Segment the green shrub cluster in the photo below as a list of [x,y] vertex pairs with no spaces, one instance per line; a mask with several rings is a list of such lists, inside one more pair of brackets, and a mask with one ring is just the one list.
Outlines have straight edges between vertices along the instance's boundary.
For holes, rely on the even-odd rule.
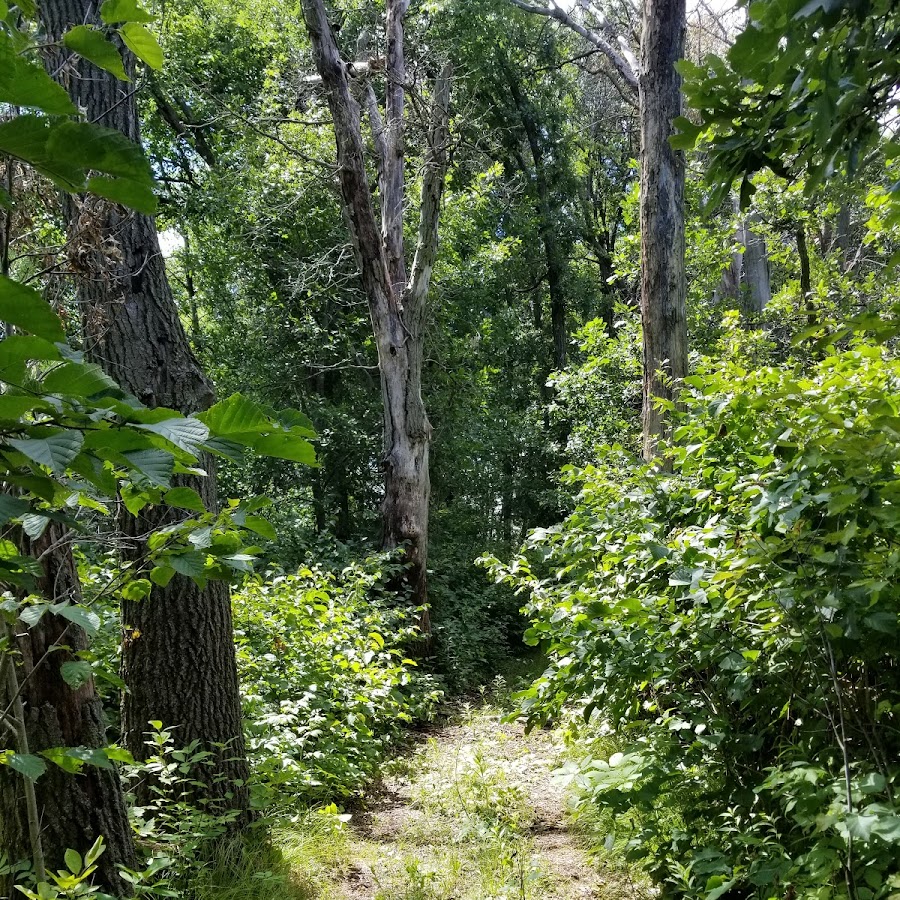
[[420,670],[408,655],[418,642],[417,610],[403,605],[387,587],[400,564],[383,553],[336,572],[306,568],[294,574],[249,580],[234,598],[236,637],[249,750],[260,787],[267,797],[293,795],[308,802],[352,795],[376,774],[388,748],[410,724],[430,717],[442,695],[434,678]]
[[861,344],[806,365],[744,371],[737,363],[708,362],[686,383],[668,471],[635,466],[623,452],[610,452],[605,463],[570,474],[582,487],[576,511],[560,526],[534,532],[519,558],[506,567],[493,560],[496,576],[527,593],[533,622],[528,637],[549,647],[550,667],[521,698],[526,715],[540,722],[574,701],[582,703],[588,734],[614,733],[615,754],[607,737],[573,769],[586,805],[607,811],[606,820],[629,825],[628,855],[643,859],[667,896],[715,899],[720,897],[889,898],[900,892],[900,642],[900,364],[883,348]]

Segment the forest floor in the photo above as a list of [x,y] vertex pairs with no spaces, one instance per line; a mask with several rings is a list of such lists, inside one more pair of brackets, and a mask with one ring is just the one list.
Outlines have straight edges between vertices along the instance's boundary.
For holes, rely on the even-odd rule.
[[560,730],[535,730],[526,735],[521,724],[503,723],[503,710],[487,704],[463,710],[453,723],[432,729],[411,749],[392,760],[382,784],[344,828],[341,851],[333,858],[328,887],[319,881],[317,895],[332,900],[618,900],[639,900],[649,895],[644,886],[620,872],[591,860],[567,813],[565,791],[551,773],[564,761]]

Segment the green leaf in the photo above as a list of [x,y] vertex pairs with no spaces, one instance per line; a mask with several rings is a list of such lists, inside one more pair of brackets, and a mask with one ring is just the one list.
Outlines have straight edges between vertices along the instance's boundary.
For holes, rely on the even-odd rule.
[[13,422],[18,423],[26,414],[39,409],[52,409],[52,407],[41,399],[25,395],[11,394],[0,394],[0,421]]
[[158,200],[153,190],[152,183],[144,184],[132,180],[102,176],[93,176],[88,179],[87,190],[99,196],[129,208],[148,215],[155,215],[158,210]]
[[174,459],[171,453],[161,450],[142,450],[134,452],[124,453],[123,457],[139,472],[147,478],[152,484],[162,487],[169,487],[174,465]]
[[54,128],[48,140],[47,149],[57,158],[82,169],[91,169],[116,177],[134,180],[152,186],[152,172],[150,164],[139,145],[117,130],[85,122],[65,121]]
[[166,561],[169,566],[177,572],[188,577],[195,577],[203,575],[205,569],[206,555],[197,551],[189,551],[184,553],[167,557]]
[[205,441],[209,434],[209,430],[204,423],[193,417],[168,419],[155,423],[139,424],[135,427],[157,434],[176,446],[194,455],[199,452],[199,445]]
[[136,0],[105,0],[100,8],[100,15],[103,22],[108,25],[113,25],[123,22],[149,22],[155,19],[153,15],[141,7]]
[[121,596],[126,600],[135,602],[141,600],[150,595],[153,586],[149,580],[141,578],[130,581],[121,591]]
[[65,864],[71,874],[79,875],[84,867],[81,855],[76,851],[70,848],[65,851],[64,858]]
[[61,603],[50,606],[50,611],[68,620],[74,624],[80,627],[90,635],[95,635],[101,625],[99,616],[85,607],[66,603]]
[[153,69],[158,71],[162,68],[164,59],[162,50],[154,34],[143,25],[134,22],[130,22],[119,29],[119,33],[125,43],[135,56]]
[[[0,340],[0,380],[9,381],[14,375],[13,370],[17,370],[20,365],[28,361],[34,360],[53,361],[61,359],[61,355],[58,348],[52,343],[43,338],[30,335],[20,335],[16,334]],[[34,400],[30,400],[30,406],[35,406]]]
[[313,439],[318,436],[312,422],[305,414],[298,410],[290,408],[286,408],[281,410],[277,411],[276,416],[279,422],[284,428],[309,439]]
[[46,772],[46,765],[41,758],[32,754],[20,754],[14,753],[7,756],[4,761],[9,766],[31,780],[35,781]]
[[114,380],[103,371],[100,366],[93,363],[84,363],[68,362],[50,370],[43,380],[42,387],[46,393],[83,397],[91,397],[105,393],[123,393]]
[[679,116],[674,120],[673,125],[678,129],[678,133],[672,135],[669,139],[670,146],[674,149],[681,150],[688,150],[693,149],[699,136],[706,129],[701,125],[696,125],[685,117]]
[[728,53],[728,58],[735,71],[746,77],[750,77],[755,73],[762,71],[769,65],[778,51],[781,33],[778,29],[765,30],[751,25],[744,30],[737,38]]
[[0,320],[4,321],[50,342],[65,341],[66,336],[60,320],[38,291],[0,274]]
[[45,531],[50,522],[50,518],[46,516],[37,514],[29,514],[22,517],[22,527],[27,536],[33,540],[38,539]]
[[155,566],[150,573],[150,578],[153,583],[163,588],[167,586],[176,573],[174,568],[167,566]]
[[30,508],[29,504],[25,501],[19,498],[6,493],[0,494],[0,525],[4,525],[12,518],[17,517],[27,512]]
[[77,111],[65,89],[53,80],[41,64],[16,53],[7,37],[0,31],[0,51],[3,57],[3,64],[0,68],[0,104],[38,109],[50,115],[75,115]]
[[78,25],[69,30],[63,37],[63,44],[68,48],[100,68],[109,72],[121,81],[130,81],[124,69],[122,58],[118,50],[104,35],[101,31],[86,25]]
[[177,508],[200,512],[206,512],[206,509],[200,496],[196,490],[188,487],[175,487],[165,493],[164,500],[167,505]]
[[26,432],[34,436],[23,439],[9,439],[8,444],[35,462],[48,467],[55,473],[61,473],[80,451],[83,441],[81,432],[71,429],[53,428],[37,426],[28,429]]
[[293,429],[291,432],[274,433],[263,437],[252,445],[253,450],[262,455],[298,462],[311,466],[317,465],[314,448],[301,434],[295,433]]
[[92,676],[92,669],[89,662],[81,660],[63,662],[60,668],[60,673],[66,684],[74,690],[78,689],[88,682]]
[[52,180],[61,189],[72,192],[83,189],[86,179],[86,172],[59,159],[47,150],[48,141],[56,128],[65,123],[53,122],[44,117],[21,115],[0,123],[0,150],[31,165],[40,173]]
[[260,405],[237,392],[229,397],[215,404],[197,417],[208,426],[210,434],[214,437],[235,439],[236,435],[247,435],[263,433],[272,430],[272,424]]
[[278,537],[276,531],[272,524],[265,519],[261,517],[250,515],[245,519],[244,526],[268,540],[274,540]]
[[880,793],[885,790],[886,784],[886,779],[881,773],[875,772],[869,772],[860,782],[859,787],[860,791],[865,794]]

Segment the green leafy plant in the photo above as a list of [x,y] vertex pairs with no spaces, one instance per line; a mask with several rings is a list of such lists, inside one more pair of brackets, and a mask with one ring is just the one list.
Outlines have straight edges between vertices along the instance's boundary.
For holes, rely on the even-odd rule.
[[586,801],[634,823],[629,852],[677,896],[717,898],[733,891],[761,897],[788,890],[797,896],[883,898],[896,891],[900,813],[896,801],[900,683],[897,679],[898,594],[895,495],[900,462],[897,402],[900,366],[883,347],[862,343],[803,368],[744,370],[736,363],[709,362],[686,381],[670,474],[634,466],[626,455],[609,450],[606,463],[569,474],[582,487],[577,509],[562,525],[533,533],[522,555],[508,566],[493,562],[496,575],[526,593],[533,623],[527,639],[546,642],[550,656],[547,671],[520,698],[524,712],[535,723],[555,714],[566,704],[578,701],[587,721],[613,728],[621,749],[609,757],[590,756],[577,768]]
[[398,603],[388,586],[399,563],[392,555],[378,555],[336,573],[303,568],[295,574],[248,581],[234,599],[236,634],[250,755],[264,796],[272,797],[272,790],[310,800],[351,796],[375,776],[389,748],[412,723],[430,718],[442,694],[434,678],[420,670],[405,653],[420,640],[415,610]]

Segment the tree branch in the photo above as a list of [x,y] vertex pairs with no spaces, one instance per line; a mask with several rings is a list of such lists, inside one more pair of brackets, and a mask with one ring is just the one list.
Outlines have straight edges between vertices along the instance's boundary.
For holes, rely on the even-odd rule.
[[[638,95],[638,82],[636,69],[633,64],[634,54],[627,49],[627,56],[613,46],[597,32],[587,28],[575,20],[564,10],[555,4],[548,7],[535,5],[519,0],[509,0],[513,5],[525,11],[554,19],[578,34],[593,45],[607,57],[633,94]],[[616,39],[623,50],[627,47],[623,38],[617,35]],[[609,32],[612,27],[608,23],[603,28]]]
[[386,20],[386,63],[385,140],[386,148],[382,202],[382,231],[387,252],[387,265],[391,280],[398,293],[406,286],[406,267],[403,244],[403,220],[405,161],[404,130],[405,87],[406,75],[403,29],[403,21],[409,0],[388,0]]
[[377,224],[365,166],[359,107],[350,90],[346,65],[342,60],[328,20],[323,0],[302,0],[303,14],[312,45],[315,64],[325,90],[334,125],[338,162],[338,174],[343,202],[352,238],[357,249],[363,283],[374,324],[397,312],[390,307],[397,301],[392,290],[380,232]]
[[443,192],[448,161],[449,127],[449,109],[452,66],[447,62],[436,79],[421,195],[420,214],[417,244],[407,298],[410,309],[410,328],[420,330],[424,317],[425,299],[428,293],[438,247],[438,231],[441,200]]

